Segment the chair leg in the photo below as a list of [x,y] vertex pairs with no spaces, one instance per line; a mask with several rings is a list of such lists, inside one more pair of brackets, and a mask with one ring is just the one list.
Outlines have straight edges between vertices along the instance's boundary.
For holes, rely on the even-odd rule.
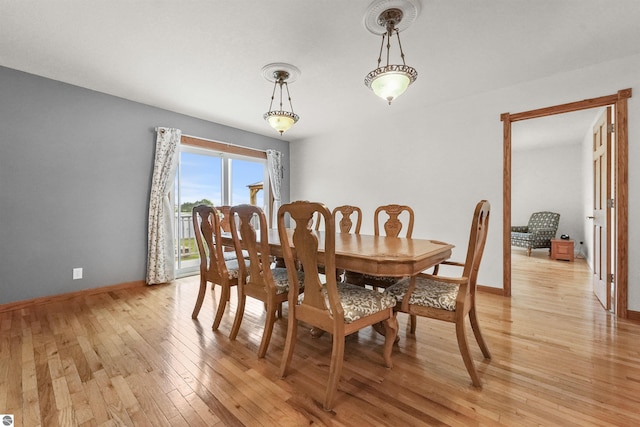
[[344,356],[345,341],[344,330],[340,331],[334,331],[333,338],[333,344],[328,382],[323,407],[327,411],[332,411],[337,391],[337,388],[341,374],[343,364]]
[[473,385],[478,388],[482,388],[481,382],[476,370],[469,348],[465,332],[465,321],[464,317],[456,321],[456,331],[457,339],[460,351],[466,368],[472,380]]
[[383,350],[383,357],[385,362],[385,366],[392,369],[393,365],[391,355],[398,331],[397,313],[393,311],[393,316],[381,323],[383,323],[385,335],[385,342]]
[[296,341],[297,337],[297,321],[293,312],[295,310],[295,306],[289,306],[288,324],[288,328],[286,337],[285,346],[283,352],[283,358],[281,363],[280,376],[282,378],[286,376],[290,365]]
[[221,285],[222,292],[221,290],[221,295],[216,314],[212,328],[215,332],[218,328],[222,318],[228,301],[229,301],[230,291],[230,287],[227,285]]
[[415,335],[416,330],[417,320],[416,315],[412,314],[410,316],[410,334]]
[[531,254],[531,250],[532,250],[531,248],[527,248],[527,256],[530,256]]
[[477,342],[483,354],[486,359],[491,359],[491,354],[482,334],[477,317],[476,311],[474,306],[469,313],[469,317],[472,329]]
[[196,319],[203,303],[206,292],[207,282],[201,273],[200,280],[200,286],[199,291],[194,309],[192,313],[192,319]]
[[258,352],[258,358],[264,358],[271,339],[273,329],[277,314],[277,306],[274,302],[268,305],[267,314],[266,316],[265,325],[261,342]]
[[238,304],[234,321],[230,334],[230,340],[235,340],[239,331],[240,327],[243,317],[246,299],[246,295],[244,293],[243,287],[241,284],[237,286],[238,298]]
[[283,304],[282,302],[278,304],[277,311],[277,316],[280,320],[283,316],[282,317],[283,311]]

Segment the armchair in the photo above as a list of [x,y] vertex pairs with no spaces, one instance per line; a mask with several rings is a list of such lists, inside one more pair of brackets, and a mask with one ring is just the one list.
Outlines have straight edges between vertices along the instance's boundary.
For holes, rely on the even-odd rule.
[[527,256],[530,256],[532,249],[543,248],[551,248],[551,239],[555,238],[559,223],[560,214],[546,211],[533,213],[530,218],[527,226],[511,226],[511,246],[522,247],[527,249]]

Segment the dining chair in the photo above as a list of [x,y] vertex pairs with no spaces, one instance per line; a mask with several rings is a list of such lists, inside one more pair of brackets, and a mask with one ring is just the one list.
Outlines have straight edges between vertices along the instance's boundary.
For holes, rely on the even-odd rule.
[[[342,205],[333,209],[332,214],[334,222],[338,227],[340,233],[350,233],[353,228],[355,234],[359,235],[362,221],[362,212],[360,208],[352,205]],[[321,221],[321,215],[319,212],[315,214],[313,226],[314,230],[318,231]],[[341,280],[344,270],[337,270],[336,272],[338,280]],[[324,267],[319,264],[319,270],[320,274],[325,274]],[[352,215],[355,215],[355,229],[353,221]],[[340,220],[337,219],[340,214]]]
[[212,328],[217,331],[229,299],[231,287],[236,286],[238,282],[239,266],[237,258],[225,260],[223,248],[221,244],[221,228],[219,215],[214,207],[205,205],[197,205],[192,210],[192,220],[197,244],[200,256],[200,288],[192,315],[193,319],[197,318],[205,296],[208,282],[221,287],[221,294]]
[[[319,230],[321,222],[321,218],[319,214],[316,215],[310,219],[309,224],[309,228],[313,229],[317,231]],[[276,266],[279,267],[285,268],[285,263],[283,258],[281,257],[277,257],[276,260]],[[319,264],[319,269],[321,270],[321,274],[324,274],[323,266]]]
[[230,226],[230,214],[231,206],[229,205],[225,205],[217,207],[217,210],[219,215],[221,228],[223,232],[227,232],[228,233],[231,231]]
[[[229,233],[230,231],[230,223],[229,219],[231,206],[229,205],[217,206],[216,210],[220,219],[220,225],[222,232]],[[236,253],[233,247],[224,246],[223,249],[223,255],[226,260],[237,259]]]
[[396,298],[399,304],[398,310],[414,315],[455,323],[456,334],[459,348],[465,365],[475,387],[482,387],[468,344],[465,332],[465,321],[468,316],[476,340],[485,358],[490,359],[491,355],[487,345],[481,333],[476,310],[476,280],[485,245],[488,228],[490,212],[490,205],[488,201],[482,199],[476,206],[471,227],[466,259],[464,263],[445,261],[440,265],[450,265],[462,268],[462,276],[454,278],[421,273],[414,281],[407,279],[386,289],[385,293]]
[[[232,206],[228,205],[224,205],[216,208],[219,215],[221,228],[224,233],[230,233],[231,231],[230,219],[231,215],[230,212]],[[223,255],[225,260],[237,259],[237,255],[234,247],[224,246],[223,249]],[[242,252],[244,258],[248,258],[248,254],[244,249]]]
[[320,214],[316,214],[315,216],[311,218],[310,223],[310,227],[315,230],[318,231],[320,227],[321,221],[321,216]]
[[[410,206],[393,204],[379,206],[374,213],[374,235],[379,236],[398,237],[404,227],[407,229],[403,236],[411,239],[414,225],[414,212]],[[347,272],[347,281],[364,286],[368,285],[376,289],[384,289],[395,284],[403,278],[396,277],[377,276],[366,274]]]
[[[288,305],[288,328],[281,368],[281,376],[285,377],[288,373],[297,337],[297,327],[300,322],[331,334],[333,343],[328,382],[323,403],[324,410],[331,410],[334,404],[344,359],[345,337],[365,327],[382,323],[385,340],[383,351],[384,362],[387,367],[392,368],[391,354],[398,327],[393,308],[396,303],[395,298],[376,291],[345,283],[338,285],[335,272],[335,223],[330,211],[323,204],[304,201],[299,201],[280,206],[278,213],[278,231],[290,282]],[[324,223],[324,239],[319,239],[319,233],[311,228],[309,221],[316,212],[320,213],[320,218]],[[296,260],[301,263],[305,272],[304,281],[304,293],[299,294],[296,281]],[[323,252],[323,262],[327,273],[320,277],[318,270],[319,251]],[[285,226],[285,216],[295,222],[295,227],[291,233]]]
[[[362,212],[359,207],[350,205],[342,205],[333,209],[332,216],[336,225],[340,233],[349,233],[353,230],[354,234],[359,234],[360,232],[362,221]],[[352,215],[355,215],[355,227],[354,229]],[[342,215],[338,221],[338,214]]]
[[[362,221],[362,212],[359,207],[351,205],[342,205],[332,209],[332,216],[335,224],[340,233],[351,233],[353,229],[353,234],[360,234],[360,232]],[[346,274],[345,270],[337,270],[336,273],[340,279]],[[356,277],[360,278],[359,273],[355,273]],[[355,219],[351,217],[355,215]],[[354,219],[355,221],[355,227],[354,224]]]
[[[281,315],[282,303],[287,301],[290,284],[286,268],[270,267],[273,259],[270,253],[268,241],[268,227],[266,217],[262,209],[253,205],[243,204],[231,208],[230,213],[231,219],[230,223],[231,232],[237,256],[241,258],[243,249],[248,253],[248,259],[246,263],[241,263],[237,289],[238,293],[238,307],[230,335],[230,340],[235,340],[239,331],[243,318],[246,300],[247,296],[260,300],[265,304],[266,314],[265,324],[261,342],[258,352],[258,357],[263,359],[268,348],[277,314]],[[304,275],[301,271],[295,271],[296,291],[302,291],[301,281]],[[260,230],[254,229],[257,224]]]

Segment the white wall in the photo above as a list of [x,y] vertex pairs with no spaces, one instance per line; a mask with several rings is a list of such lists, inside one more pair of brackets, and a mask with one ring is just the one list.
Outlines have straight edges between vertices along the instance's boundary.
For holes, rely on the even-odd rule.
[[546,211],[552,211],[560,214],[560,221],[556,237],[567,233],[575,242],[574,248],[577,253],[581,253],[581,246],[580,242],[584,242],[583,194],[590,191],[583,186],[583,168],[588,167],[591,163],[583,164],[582,145],[580,140],[574,144],[557,146],[549,146],[537,149],[512,150],[512,225],[527,225],[529,218],[533,212]]
[[[414,236],[445,240],[456,245],[454,258],[463,259],[473,207],[478,200],[485,198],[491,202],[493,210],[485,255],[479,274],[479,284],[502,288],[502,165],[503,153],[501,113],[513,113],[616,93],[619,89],[632,88],[637,92],[629,101],[629,272],[629,309],[640,311],[640,263],[632,261],[640,257],[640,225],[633,220],[640,210],[640,168],[638,162],[640,151],[637,141],[640,130],[640,54],[624,59],[608,62],[499,90],[480,94],[411,112],[395,113],[393,106],[380,105],[389,110],[389,122],[371,122],[353,123],[350,127],[332,130],[325,135],[291,144],[291,199],[305,199],[322,201],[331,207],[344,203],[358,204],[366,215],[363,233],[372,232],[372,215],[376,206],[385,203],[404,203],[413,206],[417,216]],[[425,79],[415,83],[429,85],[429,80]],[[412,96],[410,87],[404,96]],[[371,102],[379,101],[372,96]]]

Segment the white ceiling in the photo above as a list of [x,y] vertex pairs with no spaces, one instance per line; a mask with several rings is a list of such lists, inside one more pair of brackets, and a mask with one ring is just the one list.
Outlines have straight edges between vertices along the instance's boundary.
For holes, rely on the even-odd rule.
[[640,53],[640,0],[418,0],[422,8],[415,22],[401,34],[407,63],[419,70],[418,80],[390,107],[363,85],[364,76],[375,67],[381,40],[364,29],[363,18],[370,0],[191,0],[0,0],[0,65],[269,136],[278,136],[261,117],[268,110],[272,87],[261,75],[261,67],[272,62],[287,62],[301,69],[300,78],[289,86],[295,111],[302,118],[283,138],[293,141],[339,129],[345,122],[382,120],[393,114],[524,82],[622,57]]

